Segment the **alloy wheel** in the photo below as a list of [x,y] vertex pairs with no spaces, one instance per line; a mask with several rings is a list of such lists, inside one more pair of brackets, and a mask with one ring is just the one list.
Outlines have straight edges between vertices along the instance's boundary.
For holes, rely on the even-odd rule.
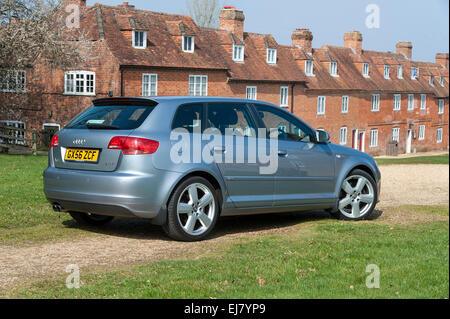
[[195,183],[190,185],[189,185],[184,189],[179,198],[177,205],[177,213],[178,221],[183,230],[190,235],[198,236],[206,232],[210,227],[214,219],[216,212],[216,206],[215,199],[210,189],[202,183]]
[[372,184],[366,177],[359,175],[352,175],[344,180],[341,187],[338,210],[345,216],[351,219],[359,219],[369,212],[375,199],[375,192]]

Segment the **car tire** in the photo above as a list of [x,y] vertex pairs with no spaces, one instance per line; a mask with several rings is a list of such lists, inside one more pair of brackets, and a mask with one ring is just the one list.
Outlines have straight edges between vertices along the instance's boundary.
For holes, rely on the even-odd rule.
[[220,211],[220,202],[216,190],[209,181],[202,177],[190,177],[177,186],[169,200],[168,205],[168,212],[167,221],[163,228],[167,235],[173,239],[180,241],[187,241],[189,242],[202,240],[210,234],[216,224]]
[[364,171],[359,169],[355,169],[345,178],[340,187],[337,211],[331,212],[331,215],[342,220],[351,220],[355,221],[360,220],[369,219],[373,213],[378,200],[377,185],[375,181],[371,175]]
[[114,217],[101,215],[92,214],[77,212],[69,212],[73,219],[79,223],[79,224],[87,226],[100,226],[104,225],[108,223],[114,219]]

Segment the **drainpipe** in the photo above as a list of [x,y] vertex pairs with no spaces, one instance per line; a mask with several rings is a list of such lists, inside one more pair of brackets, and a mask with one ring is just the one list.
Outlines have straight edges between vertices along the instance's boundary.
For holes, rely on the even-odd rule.
[[120,67],[120,78],[121,76],[120,83],[120,96],[123,97],[124,90],[123,79],[123,69],[124,68]]

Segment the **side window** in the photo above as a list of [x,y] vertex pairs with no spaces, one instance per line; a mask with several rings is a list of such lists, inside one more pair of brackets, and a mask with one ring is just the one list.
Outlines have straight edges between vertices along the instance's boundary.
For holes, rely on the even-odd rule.
[[208,106],[208,111],[207,128],[217,128],[224,136],[227,129],[239,130],[242,135],[250,137],[256,136],[257,129],[254,123],[247,107],[245,104],[221,103],[210,103]]
[[172,129],[183,128],[187,130],[191,133],[193,133],[194,127],[198,127],[199,132],[201,132],[201,121],[203,117],[203,104],[188,104],[186,105],[181,105],[178,109],[175,116],[174,121],[173,119]]
[[312,142],[314,141],[314,135],[313,131],[304,125],[299,121],[291,116],[282,111],[275,108],[263,105],[255,105],[257,111],[259,116],[268,130],[275,127],[278,131],[278,139],[283,140],[291,141]]

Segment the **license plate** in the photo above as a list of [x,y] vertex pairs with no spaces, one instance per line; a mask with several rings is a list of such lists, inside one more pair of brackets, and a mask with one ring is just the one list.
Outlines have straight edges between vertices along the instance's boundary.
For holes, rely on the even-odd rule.
[[65,159],[67,161],[86,162],[90,162],[94,163],[98,162],[99,150],[85,149],[68,149],[66,150]]

